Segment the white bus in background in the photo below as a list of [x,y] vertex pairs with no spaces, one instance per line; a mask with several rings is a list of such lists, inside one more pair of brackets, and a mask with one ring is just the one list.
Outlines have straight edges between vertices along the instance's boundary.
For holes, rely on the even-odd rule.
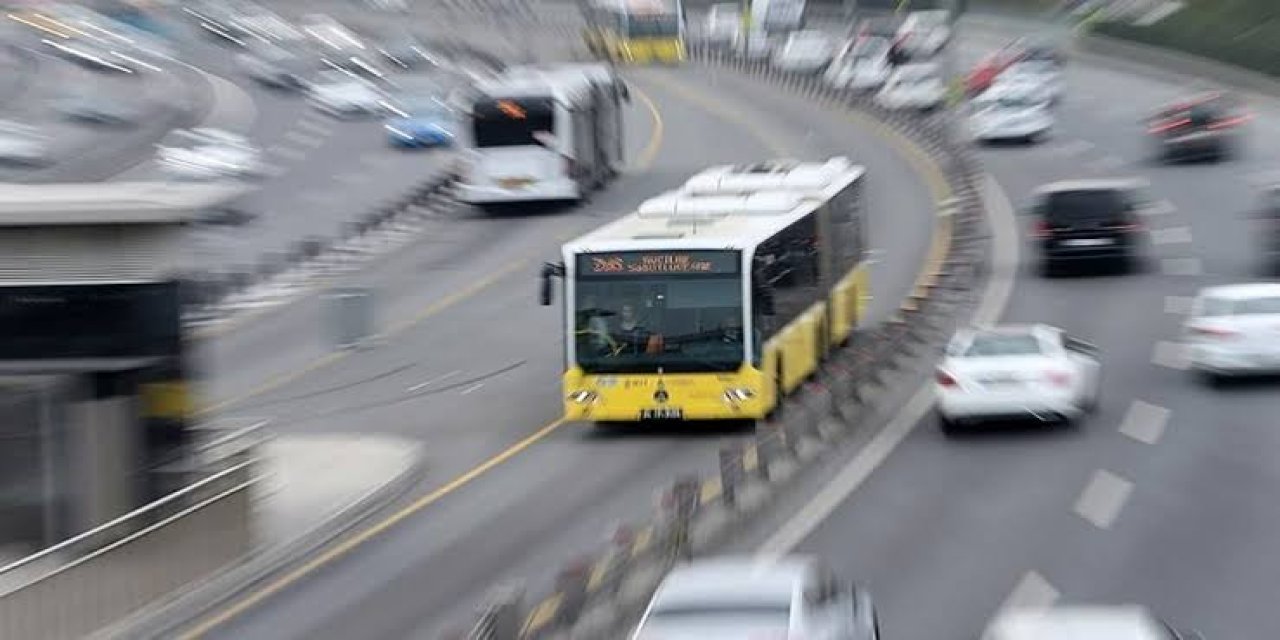
[[569,64],[540,67],[516,67],[477,86],[478,96],[470,112],[471,151],[469,161],[459,182],[459,199],[479,206],[526,202],[551,201],[577,202],[606,184],[621,171],[624,163],[623,130],[623,103],[629,101],[629,92],[620,78],[604,64]]
[[750,14],[751,28],[769,33],[794,31],[803,28],[804,24],[805,0],[752,0]]

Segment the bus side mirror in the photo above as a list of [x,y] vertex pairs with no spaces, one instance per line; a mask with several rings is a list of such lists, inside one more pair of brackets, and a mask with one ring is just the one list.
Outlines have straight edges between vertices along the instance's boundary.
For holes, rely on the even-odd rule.
[[545,263],[541,271],[540,294],[540,304],[543,306],[550,306],[554,299],[554,293],[552,281],[552,277],[563,277],[564,273],[564,268],[562,264]]

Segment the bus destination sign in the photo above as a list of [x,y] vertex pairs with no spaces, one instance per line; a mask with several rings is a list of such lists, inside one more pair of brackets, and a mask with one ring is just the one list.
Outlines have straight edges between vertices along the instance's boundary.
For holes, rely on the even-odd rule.
[[661,274],[684,275],[720,275],[735,274],[739,272],[739,259],[737,251],[647,251],[586,254],[578,257],[578,272],[581,276],[592,277],[618,275],[638,275]]

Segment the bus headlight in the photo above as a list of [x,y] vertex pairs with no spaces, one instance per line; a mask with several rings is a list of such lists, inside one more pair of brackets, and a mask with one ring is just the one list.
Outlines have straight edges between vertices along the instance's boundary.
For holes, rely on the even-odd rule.
[[725,391],[723,395],[725,401],[732,404],[736,404],[752,398],[755,394],[753,390],[748,388],[733,388]]
[[599,397],[594,391],[586,390],[580,390],[569,394],[568,399],[578,404],[583,404],[583,405],[591,403]]

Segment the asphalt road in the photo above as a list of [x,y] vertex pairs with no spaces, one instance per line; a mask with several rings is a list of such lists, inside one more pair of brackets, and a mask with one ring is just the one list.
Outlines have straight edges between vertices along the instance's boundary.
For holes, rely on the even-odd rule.
[[[1247,148],[1238,159],[1221,165],[1158,166],[1148,161],[1139,119],[1193,83],[1116,71],[1077,58],[1068,74],[1069,88],[1054,139],[1038,147],[990,149],[983,153],[985,164],[1017,204],[1036,186],[1052,180],[1096,176],[1144,176],[1164,206],[1147,220],[1153,242],[1149,269],[1139,274],[1043,280],[1027,265],[1020,273],[1004,319],[1014,322],[1050,322],[1101,346],[1105,385],[1100,411],[1076,429],[991,430],[952,440],[943,439],[931,415],[920,422],[893,453],[795,548],[827,557],[846,575],[872,587],[887,636],[903,640],[977,637],[988,619],[1007,601],[1034,605],[1055,602],[1143,603],[1177,624],[1199,629],[1208,638],[1271,638],[1280,627],[1280,612],[1274,607],[1280,560],[1275,544],[1280,528],[1273,505],[1280,478],[1274,459],[1280,440],[1274,417],[1280,406],[1274,380],[1216,390],[1201,385],[1182,365],[1173,346],[1189,297],[1205,285],[1259,279],[1253,223],[1242,215],[1255,204],[1250,184],[1257,172],[1274,170],[1280,157],[1280,104],[1256,101]],[[960,50],[968,61],[1007,38],[984,31],[966,34]],[[1024,243],[1023,260],[1035,254]]]
[[[933,208],[923,182],[892,146],[843,118],[765,86],[690,68],[638,70],[628,76],[644,96],[633,105],[628,127],[629,145],[638,167],[587,205],[570,212],[495,218],[467,210],[431,222],[423,240],[354,280],[377,286],[380,322],[393,333],[384,343],[315,366],[307,363],[325,354],[320,299],[305,300],[210,342],[205,350],[211,399],[224,401],[218,415],[268,417],[277,431],[298,433],[347,432],[390,433],[422,440],[431,450],[428,473],[416,496],[437,496],[375,539],[229,619],[208,637],[261,638],[383,638],[422,637],[465,619],[487,588],[504,579],[524,578],[535,593],[568,556],[597,547],[611,523],[645,516],[655,490],[680,473],[709,469],[720,443],[744,434],[724,431],[599,433],[559,423],[560,313],[535,305],[537,261],[554,258],[559,242],[617,215],[711,164],[786,155],[820,158],[842,152],[868,164],[871,173],[868,197],[873,246],[882,251],[873,276],[875,314],[882,315],[908,290],[928,244]],[[653,101],[659,120],[647,113],[646,98]],[[257,389],[262,392],[238,402],[234,399]],[[657,129],[661,146],[647,143]]]

